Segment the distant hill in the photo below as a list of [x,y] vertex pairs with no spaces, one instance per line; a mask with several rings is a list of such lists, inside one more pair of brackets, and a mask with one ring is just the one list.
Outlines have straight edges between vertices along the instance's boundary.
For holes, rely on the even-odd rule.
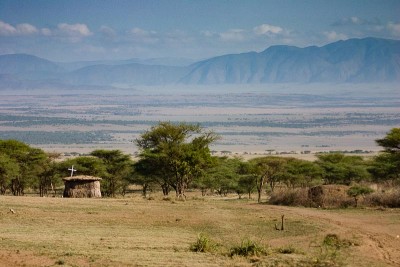
[[98,65],[85,67],[69,73],[63,77],[64,81],[75,84],[102,85],[138,85],[136,84],[150,85],[169,84],[174,83],[180,79],[187,71],[186,67],[165,66],[157,65],[146,65],[133,63],[135,64],[117,65]]
[[[400,82],[400,41],[375,38],[363,38],[336,42],[320,47],[312,46],[303,48],[282,45],[272,46],[261,52],[252,52],[226,55],[215,57],[186,66],[190,61],[183,59],[131,59],[119,61],[104,61],[59,63],[50,61],[30,55],[22,54],[0,55],[0,89],[16,89],[42,86],[49,88],[53,86],[67,87],[86,86],[100,86],[105,89],[114,86],[153,85],[178,84],[249,84],[272,83],[311,83],[336,82],[340,83],[389,82]],[[171,65],[175,61],[175,66]]]
[[303,48],[291,46],[273,46],[259,53],[252,52],[240,54],[226,55],[209,59],[192,65],[192,70],[179,81],[188,84],[219,84],[276,83],[299,82],[304,83],[315,82],[400,82],[400,41],[372,38],[364,39],[353,39],[337,42],[321,47],[314,46]]

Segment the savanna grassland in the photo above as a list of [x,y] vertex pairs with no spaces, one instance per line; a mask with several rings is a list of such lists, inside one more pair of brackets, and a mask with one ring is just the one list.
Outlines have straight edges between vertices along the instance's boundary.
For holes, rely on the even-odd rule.
[[[200,197],[198,192],[192,192],[186,201],[164,200],[157,194],[145,199],[137,194],[118,199],[74,199],[0,196],[0,266],[259,266],[398,266],[400,262],[400,211],[396,209],[358,209],[330,210],[287,207],[258,204],[252,200],[228,198]],[[262,253],[247,256],[231,255],[234,248],[248,239],[264,249]],[[190,249],[202,232],[215,245],[210,252],[194,252]],[[276,224],[280,230],[281,215],[285,215],[283,232],[275,229]],[[326,237],[333,237],[334,242]]]

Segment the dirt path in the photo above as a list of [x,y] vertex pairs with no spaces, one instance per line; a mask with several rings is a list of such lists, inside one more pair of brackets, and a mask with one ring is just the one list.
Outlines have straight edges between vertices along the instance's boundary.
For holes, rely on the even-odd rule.
[[377,262],[385,263],[391,266],[400,266],[400,210],[386,210],[381,213],[391,212],[395,216],[379,216],[379,213],[370,214],[367,210],[361,210],[347,212],[346,210],[338,211],[320,210],[316,209],[287,207],[279,206],[268,206],[268,208],[277,212],[281,212],[287,216],[293,215],[320,222],[327,224],[327,228],[334,227],[336,233],[351,235],[359,237],[361,245],[357,247],[360,254],[372,259]]

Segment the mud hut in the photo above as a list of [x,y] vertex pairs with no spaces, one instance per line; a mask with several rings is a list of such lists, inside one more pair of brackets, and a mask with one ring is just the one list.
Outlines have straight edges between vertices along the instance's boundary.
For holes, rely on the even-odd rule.
[[63,178],[64,184],[65,184],[65,188],[63,193],[63,197],[72,198],[84,198],[101,197],[100,185],[100,181],[102,178],[90,176],[82,175],[77,175],[79,176],[74,176]]

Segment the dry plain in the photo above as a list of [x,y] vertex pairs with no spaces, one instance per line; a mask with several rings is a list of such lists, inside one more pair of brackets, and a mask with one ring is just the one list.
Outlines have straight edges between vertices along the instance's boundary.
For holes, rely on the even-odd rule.
[[[144,199],[137,193],[121,199],[73,199],[0,196],[0,266],[200,266],[400,266],[400,209],[355,209],[333,210],[287,207],[258,204],[253,200],[230,198],[200,197],[200,192],[192,192],[186,201],[163,200],[160,195],[152,195],[151,200]],[[230,249],[246,239],[250,239],[267,248],[269,254],[249,257],[229,256]],[[189,248],[200,233],[205,233],[215,242],[219,244],[218,249],[212,253],[191,252]],[[348,245],[338,249],[327,248],[322,245],[324,238],[329,234],[335,234]],[[281,214],[285,215],[285,231],[276,231],[274,225],[280,221]],[[284,248],[289,248],[289,252],[284,253]],[[11,207],[15,213],[10,212]]]
[[260,85],[236,87],[232,86],[183,88],[155,88],[149,87],[115,91],[0,91],[0,139],[16,138],[49,151],[87,153],[95,149],[120,149],[129,154],[133,154],[138,151],[131,141],[160,121],[198,123],[208,130],[217,132],[222,138],[211,147],[212,150],[245,156],[251,154],[263,155],[269,153],[295,153],[299,155],[303,152],[311,153],[333,151],[380,151],[373,140],[383,137],[391,128],[400,126],[400,94],[395,84],[377,85],[370,84],[358,85],[323,85]]

